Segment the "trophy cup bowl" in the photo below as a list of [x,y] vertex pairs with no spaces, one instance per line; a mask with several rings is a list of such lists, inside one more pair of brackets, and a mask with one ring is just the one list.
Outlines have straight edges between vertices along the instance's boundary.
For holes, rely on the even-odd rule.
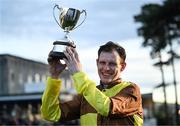
[[[69,34],[69,32],[75,29],[81,25],[85,20],[86,19],[86,15],[87,15],[85,10],[80,11],[80,10],[72,8],[62,8],[61,6],[61,8],[57,5],[55,5],[53,9],[53,15],[56,22],[64,31],[65,33],[64,37],[60,40],[54,41],[53,43],[54,47],[53,47],[51,55],[50,55],[51,57],[61,59],[66,58],[66,57],[63,52],[67,46],[69,46],[74,48],[77,46],[74,43],[74,41],[70,39]],[[77,24],[80,18],[81,14],[85,13],[83,14],[85,14],[84,18],[80,24],[78,26]],[[59,22],[57,19],[55,15],[55,9],[56,7],[59,11]]]

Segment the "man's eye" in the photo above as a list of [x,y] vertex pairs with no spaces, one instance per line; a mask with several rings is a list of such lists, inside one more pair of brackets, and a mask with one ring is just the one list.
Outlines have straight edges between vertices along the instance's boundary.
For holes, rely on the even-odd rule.
[[116,63],[112,63],[114,62],[108,64],[111,66],[116,66]]
[[98,62],[102,65],[105,65],[105,62]]

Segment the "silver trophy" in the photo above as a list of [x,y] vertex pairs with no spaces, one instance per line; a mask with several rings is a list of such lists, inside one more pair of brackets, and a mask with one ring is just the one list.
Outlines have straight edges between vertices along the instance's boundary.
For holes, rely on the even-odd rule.
[[[77,46],[75,45],[73,40],[71,40],[69,36],[69,32],[77,28],[78,27],[85,21],[87,14],[85,10],[80,11],[80,10],[72,8],[64,8],[60,7],[57,5],[55,5],[53,9],[53,15],[56,22],[64,31],[65,33],[64,37],[60,40],[55,41],[53,42],[54,48],[53,46],[52,52],[50,56],[53,56],[51,57],[61,59],[66,58],[63,52],[66,46],[70,46],[74,48]],[[84,18],[81,23],[77,25],[77,23],[79,19],[81,14],[83,14],[84,12]],[[58,21],[55,15],[55,10],[57,7],[59,14],[59,19]]]

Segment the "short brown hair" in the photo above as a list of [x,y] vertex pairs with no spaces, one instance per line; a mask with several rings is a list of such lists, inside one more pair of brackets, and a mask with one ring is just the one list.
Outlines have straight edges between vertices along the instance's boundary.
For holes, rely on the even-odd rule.
[[105,44],[101,46],[100,47],[98,51],[98,59],[99,57],[101,52],[110,52],[114,50],[117,51],[119,55],[123,60],[125,63],[126,57],[126,53],[124,48],[117,43],[110,41]]

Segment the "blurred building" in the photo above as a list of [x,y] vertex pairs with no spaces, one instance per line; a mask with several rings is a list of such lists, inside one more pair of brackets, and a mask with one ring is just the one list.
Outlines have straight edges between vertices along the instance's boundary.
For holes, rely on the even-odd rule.
[[[0,57],[0,125],[29,125],[29,123],[34,124],[38,122],[42,121],[40,114],[41,99],[43,91],[44,91],[45,87],[46,80],[48,76],[48,65],[44,63],[27,59],[20,57],[7,54],[1,54]],[[61,75],[61,78],[63,83],[62,85],[60,98],[62,102],[63,101],[69,100],[73,97],[75,92],[72,88],[72,81],[69,73],[66,69]],[[42,122],[45,123],[47,122]]]
[[[167,124],[168,123],[172,125],[179,125],[180,123],[176,121],[176,111],[178,111],[178,117],[180,121],[180,83],[177,83],[177,96],[178,110],[176,110],[176,107],[175,102],[176,104],[175,95],[175,90],[174,85],[173,83],[169,83],[165,85],[166,98],[167,108],[165,108],[165,100],[164,96],[163,85],[161,84],[157,85],[154,89],[152,93],[153,97],[154,107],[154,113],[157,119],[157,123],[161,125]],[[166,114],[167,112],[168,114],[168,115]]]
[[154,117],[153,113],[154,115],[154,103],[152,97],[152,93],[147,93],[149,94],[143,94],[142,97],[143,104],[142,102],[143,105],[144,119],[149,119]]
[[[158,85],[154,88],[153,92],[148,94],[143,94],[142,97],[143,109],[144,119],[145,125],[179,125],[180,123],[176,122],[176,116],[175,114],[176,110],[175,101],[175,96],[174,85],[171,83],[168,84],[167,83],[165,87],[166,95],[167,108],[165,108],[165,104],[164,93],[162,84]],[[179,114],[178,117],[180,117],[180,85],[178,82],[177,84],[177,89],[178,103],[179,111],[178,109]],[[169,114],[166,114],[167,113]]]
[[157,121],[155,117],[155,110],[154,106],[155,104],[153,100],[152,93],[148,93],[146,94],[142,94],[142,100],[143,110],[144,122],[144,126],[155,126],[157,125]]
[[[43,92],[45,85],[46,79],[48,75],[48,65],[44,63],[39,62],[15,56],[6,54],[1,54],[0,57],[0,95],[20,94],[27,93],[32,93]],[[68,90],[72,88],[71,83],[70,75],[69,75],[68,71],[65,71],[62,75],[63,81],[63,85],[62,90]]]

